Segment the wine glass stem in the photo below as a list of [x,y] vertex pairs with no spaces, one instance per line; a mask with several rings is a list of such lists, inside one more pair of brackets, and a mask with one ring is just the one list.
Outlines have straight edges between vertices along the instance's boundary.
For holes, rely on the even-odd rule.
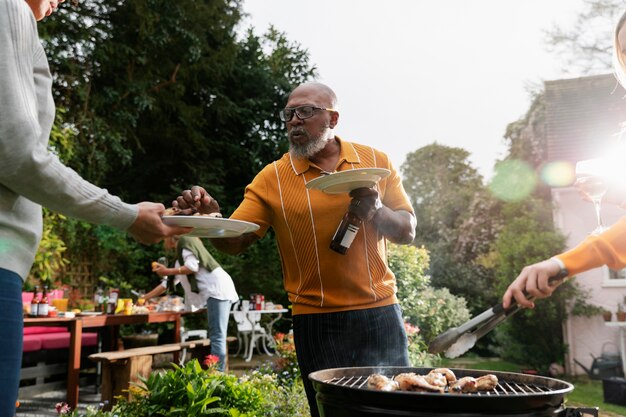
[[598,226],[602,228],[603,227],[604,227],[601,217],[601,199],[594,199],[593,202],[595,209]]

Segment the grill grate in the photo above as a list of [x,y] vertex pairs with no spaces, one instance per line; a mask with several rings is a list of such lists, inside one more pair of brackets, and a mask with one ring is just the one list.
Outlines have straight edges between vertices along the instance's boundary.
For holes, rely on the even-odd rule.
[[[553,392],[550,388],[541,385],[499,380],[498,384],[494,390],[486,391],[481,391],[473,393],[458,393],[450,394],[456,396],[460,395],[471,396],[501,396],[524,395],[545,394]],[[369,376],[345,376],[327,379],[323,381],[325,383],[350,388],[361,389],[368,390],[367,383]],[[398,391],[402,393],[419,394],[424,394],[424,392],[402,391]],[[442,395],[435,392],[426,392],[429,394]]]

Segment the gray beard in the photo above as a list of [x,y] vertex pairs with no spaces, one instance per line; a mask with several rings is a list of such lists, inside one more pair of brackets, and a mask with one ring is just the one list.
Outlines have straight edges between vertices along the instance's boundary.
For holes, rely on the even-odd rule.
[[298,129],[297,132],[302,133],[307,136],[308,140],[305,144],[297,144],[291,141],[291,131],[290,134],[290,145],[289,152],[292,157],[299,159],[308,159],[312,157],[322,150],[323,150],[327,143],[326,137],[330,129],[326,129],[317,137],[311,137],[307,132],[302,129]]

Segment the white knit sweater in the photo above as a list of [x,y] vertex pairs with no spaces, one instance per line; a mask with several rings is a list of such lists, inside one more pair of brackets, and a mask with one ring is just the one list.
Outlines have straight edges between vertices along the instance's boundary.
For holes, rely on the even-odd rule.
[[54,117],[55,107],[51,91],[52,81],[45,53],[39,40],[34,16],[24,0],[0,0],[0,267],[15,272],[24,279],[29,273],[42,233],[42,205],[62,214],[99,224],[107,224],[125,231],[134,221],[138,212],[137,206],[124,203],[118,198],[82,179],[76,172],[62,164],[55,155],[48,151],[47,146]]

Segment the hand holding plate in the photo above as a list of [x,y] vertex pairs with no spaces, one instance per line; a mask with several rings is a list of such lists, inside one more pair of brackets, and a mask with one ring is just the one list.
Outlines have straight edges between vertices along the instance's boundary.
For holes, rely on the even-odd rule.
[[379,195],[377,190],[373,188],[357,188],[348,193],[353,200],[350,206],[351,211],[364,221],[368,221],[372,219],[380,208],[382,208],[382,203],[380,200]]

